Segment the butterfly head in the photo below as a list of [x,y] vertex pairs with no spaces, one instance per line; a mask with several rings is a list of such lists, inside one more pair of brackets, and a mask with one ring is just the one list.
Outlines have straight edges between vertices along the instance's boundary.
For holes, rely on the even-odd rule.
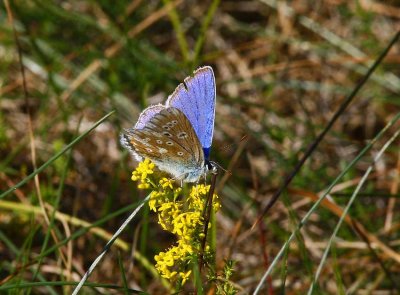
[[205,170],[206,174],[214,174],[214,175],[218,173],[218,169],[219,165],[216,162],[207,160],[205,162]]

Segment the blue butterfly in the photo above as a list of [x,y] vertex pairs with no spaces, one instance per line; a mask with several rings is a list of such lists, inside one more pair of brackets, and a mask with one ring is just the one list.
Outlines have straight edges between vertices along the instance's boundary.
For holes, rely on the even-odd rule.
[[165,105],[159,104],[148,107],[141,113],[137,122],[133,128],[125,130],[120,139],[122,145],[129,149],[135,158],[140,161],[144,158],[148,158],[157,165],[159,169],[173,175],[175,179],[187,182],[197,182],[201,176],[210,171],[215,173],[217,169],[215,163],[208,160],[213,136],[215,113],[216,90],[214,73],[211,67],[205,66],[196,70],[192,77],[187,77],[168,98]]

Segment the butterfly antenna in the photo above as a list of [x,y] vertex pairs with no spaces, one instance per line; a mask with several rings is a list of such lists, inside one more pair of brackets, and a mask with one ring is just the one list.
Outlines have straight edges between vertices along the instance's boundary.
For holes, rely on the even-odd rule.
[[[248,135],[247,134],[243,136],[242,137],[239,141],[239,142],[227,145],[219,149],[219,151],[226,150],[244,141],[248,139]],[[223,168],[222,166],[215,162],[212,162],[212,164],[216,166],[222,170],[227,173],[231,176],[233,175],[231,171]]]
[[227,173],[231,176],[233,175],[231,171],[224,168],[219,164],[213,161],[210,161],[210,163],[213,163],[211,164],[217,167],[223,171]]
[[227,145],[219,149],[219,151],[221,151],[229,149],[234,146],[237,145],[245,140],[247,140],[248,136],[247,134],[243,136],[242,137],[238,142]]

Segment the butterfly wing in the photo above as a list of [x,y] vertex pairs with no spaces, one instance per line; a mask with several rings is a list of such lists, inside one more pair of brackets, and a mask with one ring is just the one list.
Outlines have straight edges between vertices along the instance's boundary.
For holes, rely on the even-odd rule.
[[153,105],[149,107],[146,108],[140,115],[137,122],[134,127],[136,129],[142,129],[146,124],[154,115],[158,113],[162,110],[165,109],[165,106],[161,104],[156,104],[158,105]]
[[203,148],[206,158],[208,158],[210,147],[211,147],[214,127],[216,90],[215,87],[215,79],[212,67],[206,66],[200,68],[195,71],[193,77],[189,77],[184,80],[184,83],[181,83],[169,97],[166,103],[166,107],[175,107],[184,113],[193,127]]
[[131,150],[135,156],[148,158],[154,162],[160,169],[169,173],[178,179],[183,179],[189,182],[193,182],[198,180],[204,170],[204,154],[199,140],[191,124],[183,112],[176,108],[171,107],[162,109],[159,113],[154,114],[146,123],[144,127],[140,129],[131,129],[122,135],[121,142]]
[[151,118],[162,110],[166,108],[164,107],[166,106],[159,104],[148,107],[144,110],[140,115],[137,122],[132,129],[125,129],[125,133],[122,133],[120,137],[120,141],[123,146],[128,149],[137,161],[141,161],[142,157],[137,153],[133,147],[130,142],[130,138],[131,138],[133,134],[132,135],[133,130],[138,129],[142,129]]

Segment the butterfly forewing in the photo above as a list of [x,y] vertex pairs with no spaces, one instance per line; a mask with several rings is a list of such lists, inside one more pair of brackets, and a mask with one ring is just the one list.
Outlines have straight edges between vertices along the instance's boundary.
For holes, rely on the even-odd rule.
[[134,151],[143,157],[148,158],[155,162],[160,168],[178,177],[181,170],[182,171],[190,170],[188,171],[203,169],[204,163],[204,154],[200,143],[194,130],[186,116],[178,109],[171,107],[163,110],[153,116],[142,129],[134,129],[127,133],[128,141],[132,146]]
[[177,108],[183,112],[191,123],[202,145],[206,150],[210,148],[212,141],[214,125],[216,92],[215,87],[215,79],[213,71],[211,67],[206,66],[196,70],[193,76],[185,79],[184,82],[179,85],[168,99],[165,105]]
[[145,109],[140,115],[137,122],[134,127],[134,129],[142,129],[146,124],[154,115],[158,113],[162,110],[165,109],[165,106],[160,104],[156,104],[158,105],[153,105]]

